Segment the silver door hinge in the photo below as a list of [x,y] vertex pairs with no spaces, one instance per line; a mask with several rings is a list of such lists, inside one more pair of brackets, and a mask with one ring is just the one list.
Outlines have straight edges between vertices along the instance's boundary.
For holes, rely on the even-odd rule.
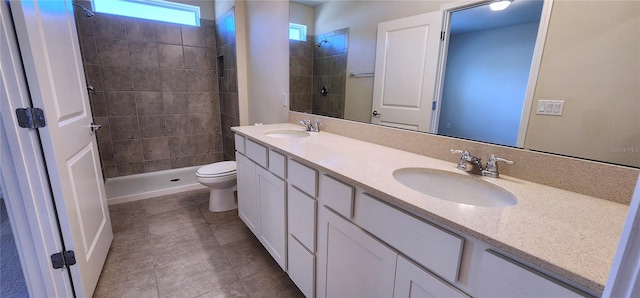
[[70,250],[72,251],[63,251],[59,253],[52,254],[51,257],[52,265],[53,269],[59,269],[64,267],[68,267],[76,264],[76,260],[74,251]]
[[445,38],[445,32],[443,31],[441,31],[441,36],[440,38],[443,42]]
[[437,106],[437,102],[435,101],[433,101],[432,104],[432,110],[435,111]]
[[17,108],[16,111],[16,116],[18,121],[18,125],[23,128],[38,128],[45,127],[46,123],[43,110],[39,108]]

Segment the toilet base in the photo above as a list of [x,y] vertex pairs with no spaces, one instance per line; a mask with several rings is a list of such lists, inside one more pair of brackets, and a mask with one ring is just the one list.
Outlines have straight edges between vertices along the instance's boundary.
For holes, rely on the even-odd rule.
[[235,193],[238,187],[234,186],[234,187],[223,189],[210,189],[209,207],[209,211],[214,212],[222,212],[232,210],[237,208],[237,201]]

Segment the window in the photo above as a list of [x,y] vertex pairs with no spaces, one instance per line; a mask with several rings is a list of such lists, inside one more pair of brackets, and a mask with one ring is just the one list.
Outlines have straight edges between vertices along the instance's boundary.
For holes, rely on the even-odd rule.
[[186,25],[196,26],[200,26],[200,7],[160,0],[92,0],[93,10],[97,12],[145,19],[159,21],[168,22]]
[[293,23],[289,23],[289,39],[293,40],[306,41],[307,30],[307,26],[305,25],[297,24]]

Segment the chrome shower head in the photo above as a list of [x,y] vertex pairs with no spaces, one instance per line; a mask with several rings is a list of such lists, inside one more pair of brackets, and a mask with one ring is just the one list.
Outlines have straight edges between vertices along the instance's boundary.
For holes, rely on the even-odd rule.
[[328,43],[330,42],[326,39],[321,40],[319,43],[316,44],[317,47],[321,47],[322,43]]
[[91,17],[95,15],[95,13],[85,7],[81,5],[76,3],[72,3],[72,5],[80,7],[83,11],[86,17]]

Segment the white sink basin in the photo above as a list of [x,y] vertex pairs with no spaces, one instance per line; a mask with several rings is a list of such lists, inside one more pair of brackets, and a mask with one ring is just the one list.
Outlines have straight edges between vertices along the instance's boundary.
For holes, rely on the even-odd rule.
[[445,171],[423,168],[405,168],[394,171],[393,175],[395,179],[404,185],[419,192],[444,200],[459,203],[483,207],[507,207],[515,205],[517,201],[516,197],[508,191],[498,186],[482,180],[478,177],[474,177]]
[[310,135],[308,132],[297,130],[271,130],[273,131],[268,131],[264,133],[267,136],[277,138],[301,138],[306,137]]

